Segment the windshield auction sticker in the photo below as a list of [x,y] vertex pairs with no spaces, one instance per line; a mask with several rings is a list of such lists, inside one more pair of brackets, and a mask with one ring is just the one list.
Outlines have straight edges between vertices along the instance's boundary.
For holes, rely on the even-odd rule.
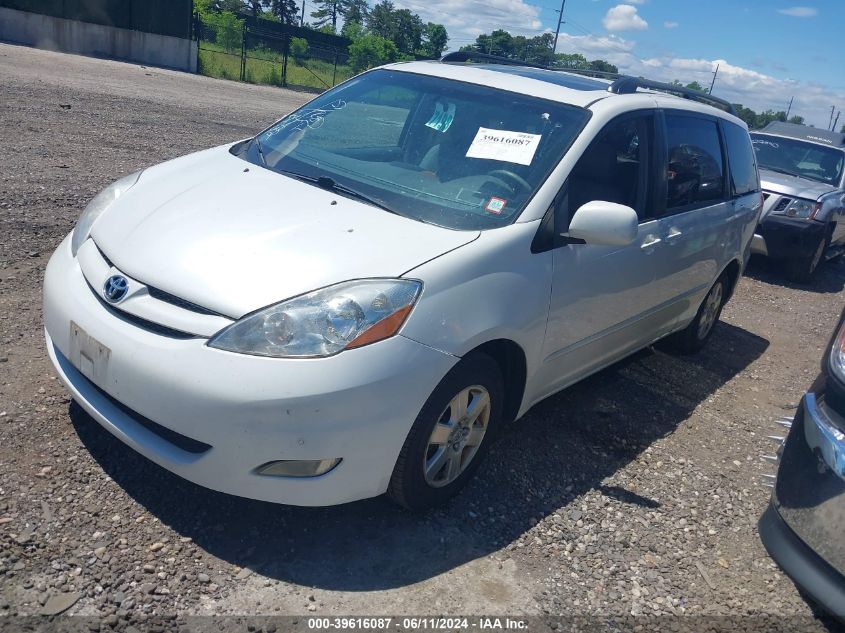
[[474,158],[504,161],[529,166],[532,161],[542,136],[527,133],[497,130],[480,127],[466,154],[466,158]]

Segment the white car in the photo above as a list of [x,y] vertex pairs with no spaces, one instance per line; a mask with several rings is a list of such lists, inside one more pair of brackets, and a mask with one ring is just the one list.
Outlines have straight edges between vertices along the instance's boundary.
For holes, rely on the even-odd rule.
[[441,502],[459,490],[472,475],[503,423],[519,419],[533,404],[668,334],[684,351],[696,351],[708,337],[745,264],[762,202],[748,128],[716,99],[697,94],[693,100],[658,91],[665,86],[627,77],[606,81],[533,67],[474,62],[454,55],[443,62],[401,63],[366,72],[314,99],[253,138],[179,158],[122,178],[94,198],[49,262],[44,283],[44,318],[49,357],[75,400],[108,431],[152,461],[197,484],[240,496],[295,505],[332,505],[387,493],[400,504],[419,509]]

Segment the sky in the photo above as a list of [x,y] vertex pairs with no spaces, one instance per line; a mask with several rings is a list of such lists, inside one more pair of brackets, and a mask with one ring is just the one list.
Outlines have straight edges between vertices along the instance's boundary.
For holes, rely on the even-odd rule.
[[[582,54],[589,59],[602,58],[618,66],[621,72],[667,81],[697,82],[708,87],[717,64],[719,68],[713,94],[757,110],[786,110],[793,95],[794,101],[790,114],[803,116],[807,123],[823,128],[829,127],[831,106],[845,111],[845,0],[566,0],[557,52]],[[409,8],[425,20],[444,24],[449,32],[451,51],[473,42],[476,36],[500,28],[529,37],[556,29],[561,0],[393,0],[397,8]],[[845,114],[841,115],[837,129],[845,123]]]

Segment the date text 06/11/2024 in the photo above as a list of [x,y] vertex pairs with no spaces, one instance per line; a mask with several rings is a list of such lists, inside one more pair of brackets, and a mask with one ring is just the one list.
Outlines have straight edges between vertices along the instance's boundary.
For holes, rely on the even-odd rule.
[[307,625],[309,630],[317,631],[326,630],[399,631],[407,631],[430,630],[434,631],[477,630],[490,631],[525,630],[529,628],[527,619],[504,617],[429,617],[405,617],[401,618],[385,617],[320,617],[308,618]]

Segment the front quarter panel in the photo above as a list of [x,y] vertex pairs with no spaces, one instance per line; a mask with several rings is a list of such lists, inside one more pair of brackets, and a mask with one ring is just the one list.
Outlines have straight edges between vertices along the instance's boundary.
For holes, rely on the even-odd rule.
[[819,200],[821,207],[814,218],[817,220],[833,226],[833,230],[831,236],[831,242],[835,244],[845,242],[845,191],[839,190],[822,196]]
[[483,232],[477,240],[409,271],[406,276],[422,279],[424,283],[423,296],[402,331],[402,335],[439,350],[457,356],[463,356],[489,340],[508,339],[520,345],[525,353],[529,379],[540,358],[547,320],[552,268],[551,252],[532,254],[531,242],[539,226],[539,221],[527,223],[518,223],[498,229]]

